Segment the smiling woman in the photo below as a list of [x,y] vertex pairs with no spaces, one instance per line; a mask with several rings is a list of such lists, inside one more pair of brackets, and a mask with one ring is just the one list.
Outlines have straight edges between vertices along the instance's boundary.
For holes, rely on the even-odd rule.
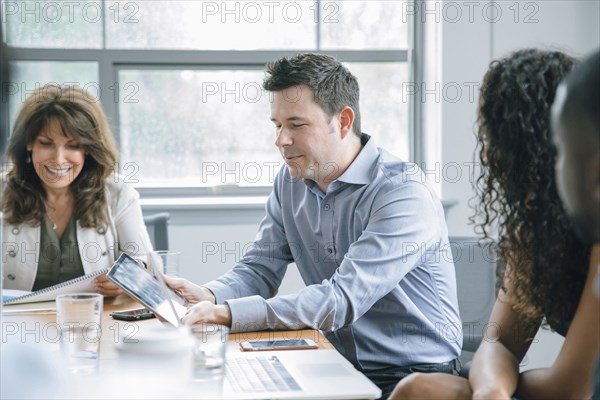
[[[5,287],[13,289],[38,290],[111,265],[122,250],[134,256],[142,255],[151,250],[151,245],[144,226],[137,192],[125,185],[115,171],[118,153],[104,113],[95,97],[80,87],[47,85],[33,92],[23,104],[17,116],[7,150],[7,157],[13,163],[0,185],[2,192],[1,204],[6,223],[3,228],[4,241],[11,246],[3,246]],[[97,280],[98,291],[107,295],[117,295],[121,291],[101,275]]]
[[67,192],[69,186],[79,175],[83,169],[86,153],[82,144],[76,139],[71,138],[63,130],[58,120],[52,119],[48,123],[32,143],[27,146],[27,150],[31,155],[31,159],[34,169],[41,181],[49,196],[55,197]]

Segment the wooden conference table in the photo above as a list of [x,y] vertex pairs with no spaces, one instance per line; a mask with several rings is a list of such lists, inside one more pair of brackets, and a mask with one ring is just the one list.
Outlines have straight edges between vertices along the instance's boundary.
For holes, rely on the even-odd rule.
[[[161,326],[162,322],[155,318],[141,321],[130,322],[126,321],[118,321],[109,316],[110,312],[141,307],[138,302],[124,294],[114,298],[105,298],[101,325],[103,332],[100,350],[100,359],[109,359],[117,357],[115,345],[115,336],[127,331],[132,324],[142,329],[149,327]],[[54,307],[54,302],[46,302],[44,303],[33,303],[9,306],[5,306],[2,318],[3,323],[13,325],[4,327],[3,333],[9,335],[7,341],[11,341],[11,336],[17,336],[12,329],[19,329],[23,335],[22,323],[29,329],[30,334],[25,333],[25,337],[31,339],[34,335],[35,323],[40,324],[43,330],[43,324],[56,322],[56,312],[28,312],[27,310],[41,309]],[[319,345],[319,349],[334,349],[333,345],[317,330],[305,329],[307,330],[273,331],[261,331],[230,334],[228,338],[228,351],[240,351],[239,346],[240,341],[255,340],[296,339],[311,339]],[[40,336],[44,336],[43,331]]]
[[[52,354],[50,358],[59,359],[59,342],[55,339],[57,328],[55,311],[32,311],[35,310],[56,308],[54,302],[46,302],[4,306],[2,317],[2,347],[25,343],[31,348],[37,346],[45,352]],[[119,357],[117,346],[120,337],[140,330],[159,329],[163,324],[156,318],[140,321],[131,322],[114,320],[109,314],[114,311],[140,307],[140,304],[126,295],[121,295],[115,298],[105,298],[103,307],[102,330],[99,359],[99,370],[104,371],[116,370],[112,367],[117,365]],[[228,338],[228,354],[241,351],[239,345],[240,341],[253,340],[296,339],[304,338],[313,340],[319,345],[319,349],[334,349],[333,345],[317,330],[305,330],[277,331],[261,331],[230,334]],[[66,396],[92,398],[96,396],[100,398],[113,392],[91,390],[90,385],[106,388],[107,383],[101,379],[84,377],[80,380],[78,388],[75,392],[68,392]],[[139,392],[131,387],[131,391],[120,389],[120,394],[127,398],[148,398],[148,390]],[[184,392],[173,391],[172,398],[186,397]],[[157,398],[170,397],[170,392],[156,393]],[[82,386],[86,389],[85,396],[81,391]],[[114,382],[115,378],[113,375],[109,380]],[[145,384],[151,386],[152,381]]]

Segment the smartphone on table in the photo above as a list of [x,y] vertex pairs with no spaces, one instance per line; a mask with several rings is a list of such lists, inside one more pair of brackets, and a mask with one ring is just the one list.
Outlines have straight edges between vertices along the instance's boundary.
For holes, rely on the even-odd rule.
[[146,308],[138,308],[126,310],[116,311],[109,314],[112,318],[119,320],[130,321],[135,321],[153,318],[156,316],[151,311]]
[[284,350],[315,349],[319,347],[313,340],[307,339],[294,339],[292,340],[282,339],[276,340],[267,340],[245,341],[240,342],[241,351],[261,351]]

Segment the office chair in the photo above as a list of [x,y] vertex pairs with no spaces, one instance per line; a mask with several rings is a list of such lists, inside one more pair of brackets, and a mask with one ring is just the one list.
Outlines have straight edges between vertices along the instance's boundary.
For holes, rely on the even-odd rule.
[[170,214],[165,212],[147,216],[144,217],[144,222],[152,243],[154,250],[169,250],[168,239],[168,222],[170,218]]
[[467,367],[465,373],[468,373],[468,365],[464,365],[472,359],[474,353],[483,339],[492,309],[496,299],[497,289],[497,272],[499,262],[496,249],[496,242],[492,240],[482,241],[475,237],[450,237],[450,245],[455,265],[458,297],[459,310],[463,325],[463,346],[460,358],[463,365]]

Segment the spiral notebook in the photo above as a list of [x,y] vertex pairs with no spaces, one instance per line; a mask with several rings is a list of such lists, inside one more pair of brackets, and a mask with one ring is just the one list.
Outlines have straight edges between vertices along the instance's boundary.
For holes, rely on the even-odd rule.
[[49,287],[7,300],[3,301],[3,305],[21,304],[26,303],[50,301],[54,301],[57,296],[62,294],[81,293],[91,292],[95,293],[95,289],[94,278],[108,272],[109,268],[106,268],[94,271],[88,274]]

